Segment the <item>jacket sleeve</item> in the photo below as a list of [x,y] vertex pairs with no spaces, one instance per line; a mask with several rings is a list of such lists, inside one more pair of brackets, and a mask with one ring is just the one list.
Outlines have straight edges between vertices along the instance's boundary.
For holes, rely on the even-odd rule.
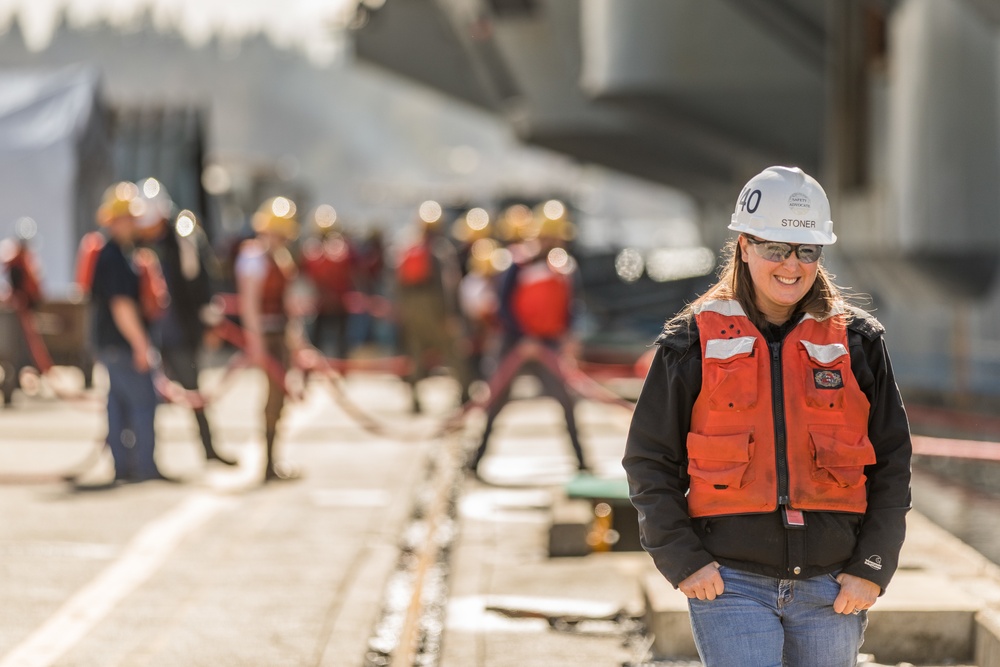
[[714,560],[695,533],[688,515],[685,496],[688,487],[686,437],[689,428],[691,411],[701,385],[700,348],[695,337],[693,345],[678,348],[667,341],[661,343],[647,375],[635,408],[627,438],[623,463],[628,480],[631,503],[637,508],[642,547],[649,553],[658,569],[674,587],[696,571]]
[[910,477],[911,442],[907,417],[894,377],[884,338],[880,335],[854,335],[850,345],[853,367],[861,388],[870,400],[869,437],[876,453],[876,463],[866,467],[868,491],[868,504],[853,556],[842,571],[877,583],[884,592],[898,566],[899,556],[905,534],[905,516],[911,506]]

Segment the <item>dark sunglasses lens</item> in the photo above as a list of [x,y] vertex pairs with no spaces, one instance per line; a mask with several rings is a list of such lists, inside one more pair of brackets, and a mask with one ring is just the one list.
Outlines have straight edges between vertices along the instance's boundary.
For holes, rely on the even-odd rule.
[[759,255],[766,260],[774,262],[781,262],[788,258],[793,250],[789,244],[776,242],[764,242],[756,246]]
[[[777,262],[784,262],[793,253],[793,246],[786,242],[750,241],[759,256],[768,261]],[[823,246],[814,244],[802,244],[794,246],[794,251],[799,261],[806,264],[815,263],[820,258]]]
[[815,263],[820,257],[823,246],[810,244],[806,245],[799,245],[796,249],[796,257],[804,264]]

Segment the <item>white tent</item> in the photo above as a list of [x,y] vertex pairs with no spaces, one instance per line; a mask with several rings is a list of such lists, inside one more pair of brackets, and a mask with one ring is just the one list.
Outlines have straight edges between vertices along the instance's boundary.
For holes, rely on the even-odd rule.
[[103,185],[110,181],[110,154],[109,125],[99,98],[100,76],[95,68],[73,66],[63,69],[42,71],[16,70],[0,71],[0,237],[13,237],[18,220],[28,217],[35,221],[38,234],[29,242],[41,265],[43,288],[48,299],[64,299],[71,293],[77,245],[83,233],[93,228],[94,214]]

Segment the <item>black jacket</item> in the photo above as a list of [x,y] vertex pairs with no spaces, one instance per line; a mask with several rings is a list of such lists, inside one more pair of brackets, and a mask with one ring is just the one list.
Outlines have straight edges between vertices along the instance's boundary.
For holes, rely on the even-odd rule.
[[[185,346],[197,348],[200,344],[206,327],[201,318],[201,309],[212,300],[214,289],[213,283],[216,273],[215,260],[201,231],[197,229],[186,237],[181,237],[171,224],[161,240],[152,245],[160,262],[170,298],[170,303],[166,315],[154,324],[153,337],[157,346],[163,348]],[[181,255],[186,252],[192,253],[192,258],[196,263],[197,271],[186,276]]]
[[[712,560],[728,566],[777,578],[800,579],[841,571],[878,583],[884,591],[896,569],[905,531],[905,515],[910,507],[910,467],[911,445],[907,418],[894,379],[880,322],[858,309],[847,331],[852,370],[871,405],[868,428],[878,463],[866,467],[868,506],[865,516],[831,512],[806,512],[806,528],[785,529],[780,512],[691,519],[686,512],[687,470],[686,439],[692,408],[702,386],[701,350],[696,322],[657,339],[658,350],[634,410],[623,462],[629,481],[631,501],[638,511],[642,544],[662,574],[675,586]],[[791,327],[762,334],[780,339]]]

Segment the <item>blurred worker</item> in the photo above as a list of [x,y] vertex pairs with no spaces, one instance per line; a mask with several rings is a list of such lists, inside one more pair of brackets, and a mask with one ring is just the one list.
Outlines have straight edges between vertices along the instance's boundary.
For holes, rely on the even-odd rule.
[[[368,297],[371,303],[371,297],[384,297],[386,290],[386,279],[385,250],[382,229],[374,225],[366,234],[357,249],[357,263],[358,267],[357,278],[359,291]],[[391,338],[391,331],[387,321],[377,322],[375,316],[369,311],[358,314],[355,320],[357,324],[355,341],[361,344],[371,343],[382,338]]]
[[268,393],[264,410],[266,453],[265,481],[291,480],[300,477],[300,473],[291,467],[277,463],[275,449],[277,429],[285,399],[284,377],[290,361],[290,345],[302,346],[302,338],[298,322],[289,316],[287,292],[298,271],[288,245],[298,234],[296,206],[289,198],[278,196],[264,201],[253,216],[252,225],[257,237],[242,243],[235,262],[235,272],[239,302],[239,310],[245,338],[245,351],[251,361],[266,371],[268,382]]
[[[556,399],[562,407],[568,434],[576,457],[578,471],[589,470],[579,438],[574,414],[575,400],[562,378],[538,358],[543,349],[558,353],[572,353],[572,307],[575,289],[576,261],[566,250],[566,243],[573,237],[574,227],[568,219],[564,203],[551,199],[536,209],[533,227],[528,240],[514,253],[515,261],[500,278],[499,298],[503,337],[500,357],[504,358],[518,347],[528,354],[519,372],[533,375],[539,379],[544,393]],[[478,466],[484,457],[496,417],[509,400],[511,387],[509,382],[497,396],[491,396],[487,409],[487,418],[478,449],[470,458],[467,469],[478,474]]]
[[529,207],[522,203],[515,203],[503,209],[498,218],[496,226],[496,236],[499,241],[509,247],[519,246],[531,234],[535,224],[534,215]]
[[739,236],[728,244],[721,279],[666,324],[633,414],[623,461],[632,501],[638,511],[642,544],[662,574],[688,597],[691,624],[699,653],[706,667],[737,665],[854,667],[868,620],[867,611],[885,590],[896,569],[910,503],[911,441],[905,411],[895,382],[881,324],[853,305],[820,263],[823,247],[836,242],[828,198],[818,182],[798,168],[769,167],[748,182],[737,199],[729,228]]
[[332,206],[325,204],[316,208],[312,215],[312,226],[316,234],[303,242],[301,264],[302,272],[315,289],[315,313],[310,332],[310,338],[313,345],[324,353],[328,353],[327,335],[332,333],[334,341],[333,353],[341,359],[349,357],[348,325],[350,316],[345,298],[355,287],[355,277],[358,267],[358,258],[337,217],[337,213]]
[[464,274],[468,269],[472,245],[480,240],[491,238],[493,234],[493,224],[489,213],[481,207],[475,207],[470,209],[456,219],[451,227],[450,234],[455,244],[459,265]]
[[5,239],[0,246],[0,258],[6,270],[11,292],[10,297],[14,308],[32,310],[42,302],[41,276],[36,259],[29,246],[29,240],[34,237],[37,227],[36,223],[30,218],[21,218],[16,222],[15,239]]
[[[199,355],[208,324],[212,317],[213,280],[217,272],[217,261],[212,253],[205,234],[191,211],[183,211],[174,219],[174,204],[164,186],[154,178],[147,178],[137,184],[140,196],[145,203],[143,216],[137,221],[140,241],[152,247],[161,266],[169,299],[163,316],[154,322],[151,331],[152,338],[160,353],[166,375],[187,390],[197,391],[200,371]],[[204,405],[193,409],[206,459],[226,465],[235,465],[237,461],[221,454],[215,449]]]
[[422,204],[418,212],[418,238],[399,253],[396,264],[396,297],[398,320],[404,349],[413,367],[407,379],[412,388],[412,412],[422,411],[416,384],[429,375],[430,367],[429,354],[437,355],[445,361],[461,386],[461,403],[468,399],[470,376],[461,339],[461,320],[458,312],[457,289],[461,275],[454,249],[442,231],[442,210],[439,204],[429,201]]
[[484,365],[494,344],[494,340],[499,331],[499,304],[496,281],[497,267],[503,262],[497,258],[502,255],[506,257],[510,254],[491,238],[482,238],[473,243],[470,249],[466,275],[462,277],[459,286],[459,306],[463,317],[465,333],[469,346],[469,366],[475,379],[482,380],[491,373],[493,369],[486,369]]
[[143,312],[141,269],[135,260],[136,220],[143,215],[144,205],[136,185],[130,182],[120,182],[106,191],[97,213],[97,221],[105,229],[107,239],[97,256],[92,278],[93,339],[97,359],[107,370],[109,385],[107,406],[108,418],[108,442],[114,461],[116,482],[164,479],[154,460],[155,437],[154,420],[158,401],[151,373],[154,355],[148,331],[152,312]]

